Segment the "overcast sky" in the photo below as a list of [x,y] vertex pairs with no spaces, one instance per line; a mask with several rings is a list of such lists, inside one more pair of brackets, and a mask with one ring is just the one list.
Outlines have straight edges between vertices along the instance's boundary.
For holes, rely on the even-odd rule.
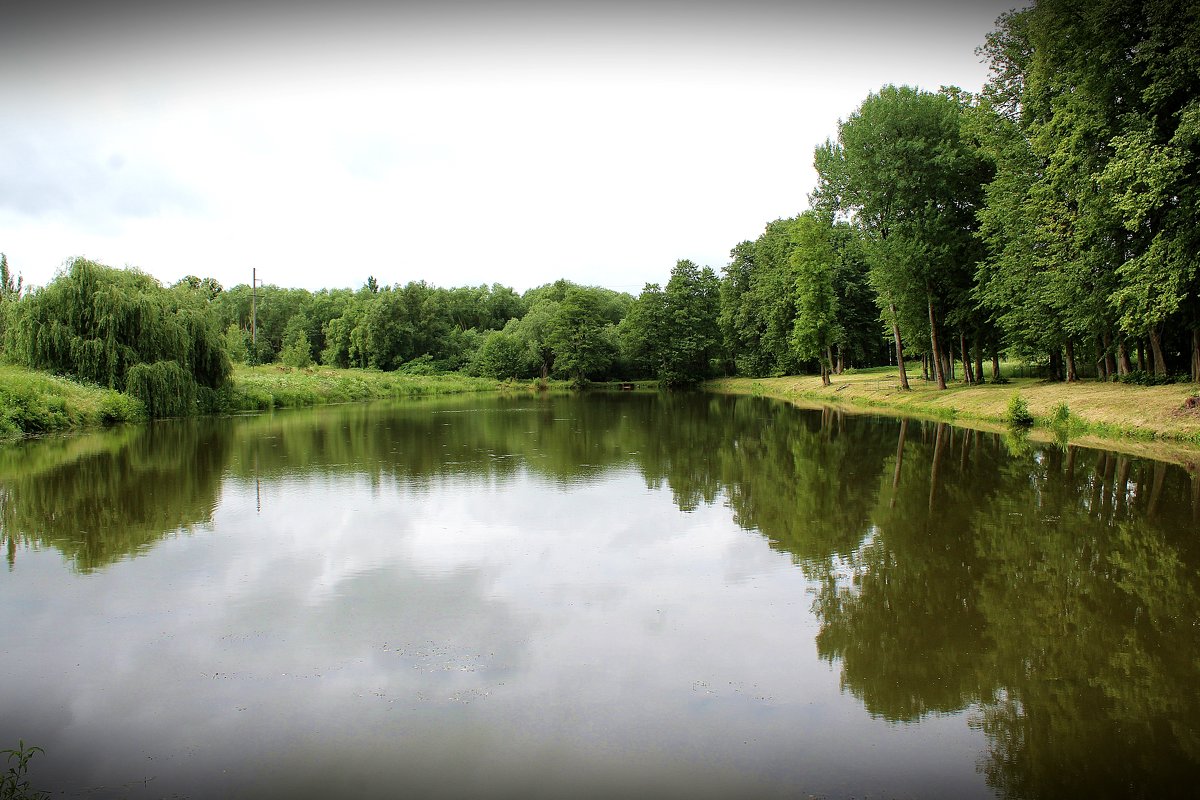
[[668,0],[366,3],[117,2],[24,4],[0,23],[0,248],[27,283],[44,285],[68,258],[80,255],[114,266],[136,266],[168,284],[187,274],[214,277],[226,286],[249,282],[253,267],[267,283],[311,289],[360,286],[370,274],[386,285],[422,279],[442,287],[497,282],[523,290],[560,278],[637,293],[645,282],[664,282],[677,258],[721,268],[735,243],[758,236],[767,222],[804,211],[813,183],[812,152],[871,91],[889,83],[978,90],[987,75],[974,50],[1012,0],[672,2]]

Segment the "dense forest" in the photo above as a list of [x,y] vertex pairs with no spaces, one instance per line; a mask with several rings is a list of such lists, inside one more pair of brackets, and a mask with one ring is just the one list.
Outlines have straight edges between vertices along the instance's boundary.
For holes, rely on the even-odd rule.
[[846,368],[920,362],[921,375],[943,387],[956,377],[971,384],[997,378],[1000,356],[1023,360],[1051,379],[1200,380],[1200,10],[1189,0],[1105,0],[1082,7],[1067,0],[1038,0],[1031,7],[1003,15],[977,52],[990,68],[990,79],[978,96],[947,86],[936,92],[888,85],[869,95],[813,154],[819,179],[803,214],[769,222],[757,239],[736,244],[721,271],[679,260],[665,286],[647,284],[638,296],[562,280],[520,293],[500,284],[446,289],[422,282],[317,291],[242,284],[228,289],[192,275],[167,288],[147,275],[74,258],[46,288],[24,288],[0,259],[0,333],[6,359],[131,392],[158,416],[217,406],[234,362],[330,366],[425,373],[456,371],[499,379],[557,377],[581,386],[591,380],[656,378],[669,386],[689,385],[716,375],[766,376],[819,370],[826,382]]

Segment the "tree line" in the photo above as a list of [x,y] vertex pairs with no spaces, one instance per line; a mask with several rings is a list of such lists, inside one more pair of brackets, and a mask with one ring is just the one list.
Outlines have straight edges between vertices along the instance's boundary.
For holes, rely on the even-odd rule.
[[[1200,181],[1200,8],[1185,0],[1104,0],[1084,6],[1068,0],[1039,0],[1029,8],[1004,14],[978,51],[990,67],[990,79],[979,96],[944,87],[936,93],[889,85],[870,95],[815,154],[818,182],[802,218],[781,221],[751,245],[735,250],[730,292],[750,295],[730,325],[746,365],[759,369],[790,368],[778,342],[792,313],[794,356],[819,356],[828,367],[834,351],[861,358],[859,326],[871,322],[849,298],[865,287],[891,336],[892,364],[919,350],[929,377],[944,388],[956,355],[967,383],[984,379],[983,361],[1004,352],[1044,365],[1047,376],[1074,382],[1089,367],[1101,378],[1147,375],[1162,381],[1174,372],[1200,382],[1200,229],[1197,224]],[[771,238],[786,240],[791,250],[784,275],[777,277],[779,259]],[[795,281],[794,299],[762,302]],[[818,226],[825,235],[815,237],[802,226]]]
[[592,380],[653,378],[680,387],[717,375],[767,376],[818,370],[826,383],[847,367],[897,365],[902,387],[909,388],[906,362],[920,358],[922,375],[943,389],[957,374],[969,384],[999,377],[1001,355],[1038,365],[1047,377],[1072,381],[1084,375],[1151,382],[1182,378],[1200,382],[1200,204],[1200,11],[1186,0],[1103,0],[1083,8],[1067,0],[1038,0],[1029,8],[1004,14],[978,50],[991,76],[978,96],[947,86],[935,92],[888,85],[870,94],[813,155],[818,178],[805,213],[770,222],[756,239],[736,244],[721,271],[678,261],[665,285],[647,284],[638,296],[561,280],[519,294],[502,284],[444,289],[419,281],[382,287],[372,276],[361,288],[316,291],[244,284],[225,290],[213,280],[190,276],[167,288],[148,276],[74,259],[48,287],[23,291],[3,260],[0,327],[8,359],[137,393],[159,415],[214,404],[235,362],[427,372],[459,371],[496,378],[562,378],[580,386]]

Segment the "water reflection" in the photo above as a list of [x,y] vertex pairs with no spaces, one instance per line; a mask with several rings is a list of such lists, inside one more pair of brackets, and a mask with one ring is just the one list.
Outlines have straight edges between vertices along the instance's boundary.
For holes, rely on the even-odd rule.
[[147,549],[166,535],[209,522],[220,490],[220,478],[228,460],[232,439],[228,425],[213,419],[184,424],[166,423],[124,427],[118,431],[92,434],[77,439],[55,438],[0,449],[0,526],[3,530],[9,567],[13,569],[18,541],[60,550],[80,572],[88,572]]
[[[22,570],[22,548],[55,548],[81,572],[98,570],[145,551],[164,537],[210,523],[223,496],[254,497],[253,516],[269,516],[284,503],[301,509],[320,542],[277,574],[224,578],[255,584],[254,604],[288,609],[276,637],[312,626],[325,631],[311,663],[334,662],[336,651],[390,625],[406,634],[371,656],[416,671],[435,657],[500,682],[536,653],[518,607],[502,604],[486,565],[513,549],[553,545],[537,536],[539,519],[569,519],[590,490],[595,503],[626,503],[632,475],[648,490],[666,488],[681,512],[719,510],[787,556],[810,585],[816,654],[840,674],[840,684],[870,715],[891,724],[926,724],[945,715],[964,715],[987,739],[987,753],[976,766],[990,788],[1005,797],[1180,796],[1200,777],[1200,481],[1178,467],[1101,451],[1025,443],[936,423],[876,419],[797,409],[763,399],[710,396],[597,395],[587,398],[468,398],[324,409],[244,418],[166,423],[76,439],[33,442],[0,451],[0,513],[10,572]],[[342,578],[389,600],[374,608],[343,607],[337,594],[308,614],[291,578],[331,567],[310,563],[322,546],[351,558],[366,519],[373,529],[395,529],[396,549],[420,540],[457,566],[398,573],[394,564],[413,563],[410,551],[342,567]],[[563,582],[540,587],[539,603],[576,603],[595,582],[593,600],[610,608],[622,601],[597,573],[638,575],[638,565],[556,563]],[[495,519],[444,505],[422,510],[415,503],[451,480],[487,489]],[[438,538],[437,516],[474,535],[474,554]],[[645,719],[646,746],[676,735],[667,712],[657,725]],[[447,631],[441,626],[452,597],[474,598]],[[486,690],[486,682],[458,681],[438,689],[446,694]],[[533,475],[562,494],[529,493],[523,479]],[[347,505],[305,503],[316,487]],[[594,646],[573,638],[558,641],[567,652],[591,652]],[[453,724],[442,722],[432,741],[453,738]],[[490,647],[488,658],[467,651],[481,641]],[[318,744],[304,738],[287,745],[303,751]],[[404,489],[402,500],[387,500],[389,486]],[[288,664],[263,663],[263,672],[287,670]],[[495,509],[506,502],[522,508],[510,515]],[[182,652],[177,668],[201,656]],[[335,585],[328,573],[309,585]]]

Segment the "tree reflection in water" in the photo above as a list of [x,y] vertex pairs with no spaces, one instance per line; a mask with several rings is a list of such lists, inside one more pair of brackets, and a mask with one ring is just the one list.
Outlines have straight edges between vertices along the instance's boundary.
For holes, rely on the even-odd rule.
[[417,487],[464,474],[502,482],[524,470],[567,487],[616,467],[640,469],[648,487],[667,487],[681,511],[723,502],[738,524],[787,554],[814,586],[818,655],[840,668],[842,685],[874,715],[893,723],[914,723],[929,715],[962,713],[986,734],[990,751],[980,767],[992,788],[1009,797],[1177,795],[1200,779],[1200,479],[1173,465],[1071,446],[1040,445],[934,422],[890,420],[800,409],[759,398],[694,395],[594,395],[586,397],[457,398],[392,405],[351,406],[237,419],[168,422],[72,438],[25,443],[0,450],[0,515],[9,569],[20,568],[18,545],[57,548],[81,572],[147,551],[162,538],[209,522],[224,480],[247,482],[300,474],[363,474],[376,485],[394,481]]

